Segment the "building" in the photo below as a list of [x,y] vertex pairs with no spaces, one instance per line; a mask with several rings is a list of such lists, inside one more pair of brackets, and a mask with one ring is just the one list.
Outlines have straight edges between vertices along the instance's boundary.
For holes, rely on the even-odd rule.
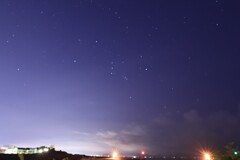
[[43,146],[35,148],[24,148],[11,145],[6,145],[2,147],[0,147],[0,153],[3,154],[39,154],[41,153],[48,152],[49,150],[53,150],[55,148],[53,147],[49,147]]

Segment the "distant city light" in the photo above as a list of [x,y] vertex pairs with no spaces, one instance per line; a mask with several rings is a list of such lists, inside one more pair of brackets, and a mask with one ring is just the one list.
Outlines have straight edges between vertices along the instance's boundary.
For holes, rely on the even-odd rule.
[[44,152],[48,152],[50,150],[48,148],[44,148],[43,150]]
[[43,153],[43,151],[44,150],[40,149],[39,148],[38,153]]
[[144,155],[145,153],[146,152],[142,151],[141,154]]

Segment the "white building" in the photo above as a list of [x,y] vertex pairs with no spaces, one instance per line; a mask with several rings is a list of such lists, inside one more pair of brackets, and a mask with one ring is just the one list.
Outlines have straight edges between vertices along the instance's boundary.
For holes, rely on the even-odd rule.
[[42,153],[47,152],[52,149],[54,149],[53,147],[49,147],[43,146],[35,148],[23,148],[11,145],[5,145],[2,147],[0,147],[0,153],[5,154],[38,154]]

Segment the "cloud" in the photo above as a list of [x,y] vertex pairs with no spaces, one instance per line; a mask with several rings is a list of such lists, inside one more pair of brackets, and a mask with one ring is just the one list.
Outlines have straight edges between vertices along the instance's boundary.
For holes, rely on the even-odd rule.
[[[92,130],[91,132],[80,131],[76,130],[65,130],[67,129],[58,130],[57,135],[55,129],[48,129],[48,133],[41,136],[42,132],[32,138],[27,141],[20,142],[16,145],[23,146],[35,146],[53,144],[59,149],[67,151],[71,153],[90,154],[110,154],[113,149],[117,149],[123,154],[138,154],[142,149],[151,154],[161,154],[192,153],[197,151],[202,147],[221,147],[231,141],[240,141],[240,116],[240,112],[233,114],[223,111],[217,111],[214,113],[207,115],[201,115],[197,110],[191,110],[181,114],[179,113],[165,113],[151,119],[146,124],[136,123],[132,123],[126,124],[123,128],[113,129]],[[34,140],[36,136],[38,136],[36,141]]]
[[240,126],[240,119],[239,114],[231,114],[227,112],[223,111],[218,111],[209,115],[201,115],[195,110],[191,110],[181,114],[176,114],[170,113],[162,114],[157,117],[153,118],[148,124],[133,124],[129,125],[122,129],[117,131],[108,130],[104,131],[100,131],[95,134],[98,144],[102,144],[107,148],[117,148],[125,153],[138,153],[142,149],[146,149],[152,154],[161,154],[192,153],[198,151],[202,147],[216,147],[220,146],[222,147],[229,142],[234,141],[239,141],[240,130],[238,126]]
[[199,147],[205,146],[207,147],[214,146],[216,147],[221,146],[231,141],[239,141],[240,128],[236,126],[240,126],[240,118],[237,114],[235,115],[229,113],[224,111],[218,111],[207,116],[200,115],[197,111],[191,110],[180,115],[176,114],[169,114],[161,115],[154,120],[151,126],[148,131],[152,138],[149,140],[148,145],[154,153],[171,153],[169,152],[178,153],[185,153],[189,152],[191,153],[199,149]]
[[137,152],[145,146],[142,145],[142,141],[141,138],[143,138],[145,134],[144,128],[140,127],[142,126],[134,125],[129,125],[129,126],[119,131],[105,131],[97,132],[96,134],[96,138],[98,142],[98,143],[103,144],[107,148],[115,149],[119,150],[125,154],[128,154]]

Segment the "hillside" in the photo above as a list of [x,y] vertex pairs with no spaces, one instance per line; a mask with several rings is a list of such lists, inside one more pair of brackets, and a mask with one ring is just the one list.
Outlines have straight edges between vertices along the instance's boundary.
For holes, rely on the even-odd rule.
[[67,152],[57,151],[52,150],[46,153],[38,154],[27,154],[23,155],[11,154],[0,154],[0,160],[75,160],[92,159],[90,160],[97,159],[102,159],[100,158],[96,158],[90,157],[83,155],[76,155],[65,153]]

